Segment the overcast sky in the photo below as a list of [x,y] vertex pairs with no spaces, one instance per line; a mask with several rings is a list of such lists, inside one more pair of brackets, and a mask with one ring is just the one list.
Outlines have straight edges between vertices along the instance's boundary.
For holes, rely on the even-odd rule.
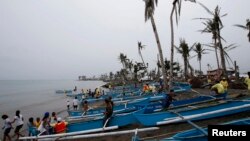
[[[92,76],[119,70],[122,66],[118,60],[119,53],[124,53],[129,58],[135,61],[140,61],[136,42],[141,41],[146,47],[142,53],[151,70],[156,67],[157,55],[158,51],[150,21],[145,24],[144,15],[144,10],[145,6],[143,0],[0,0],[0,80],[13,79],[77,79],[79,75]],[[247,38],[247,31],[233,26],[235,24],[241,24],[245,25],[250,12],[249,10],[250,0],[199,0],[212,11],[218,4],[221,8],[221,14],[229,13],[226,17],[222,18],[225,27],[220,31],[227,42],[222,45],[228,45],[234,43],[239,47],[229,52],[232,59],[237,61],[242,73],[250,71],[250,44]],[[179,39],[183,37],[190,46],[195,42],[208,43],[212,43],[211,34],[202,34],[197,31],[204,28],[200,20],[192,20],[193,18],[202,17],[211,17],[200,5],[183,1],[180,22],[177,28],[175,25],[175,44],[179,46]],[[170,25],[169,17],[171,10],[171,0],[159,0],[158,6],[155,12],[155,20],[158,30],[160,39],[165,57],[169,59],[170,53]],[[206,72],[208,62],[215,70],[216,66],[215,55],[212,51],[211,53],[202,57],[202,70]],[[198,63],[196,58],[192,58],[191,63],[195,69],[198,69]],[[183,64],[182,58],[179,54],[175,54],[175,60]]]

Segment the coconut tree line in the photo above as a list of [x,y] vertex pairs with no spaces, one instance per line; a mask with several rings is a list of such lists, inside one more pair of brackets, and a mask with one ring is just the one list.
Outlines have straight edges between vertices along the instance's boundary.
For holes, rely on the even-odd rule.
[[[212,18],[198,18],[203,20],[203,24],[205,25],[205,29],[201,30],[202,33],[208,33],[212,34],[212,38],[214,43],[213,49],[214,47],[216,54],[217,65],[219,69],[221,64],[224,74],[226,74],[226,66],[225,61],[226,59],[230,58],[225,47],[222,46],[222,40],[224,40],[221,36],[221,29],[223,28],[223,24],[222,23],[221,18],[227,15],[228,14],[220,15],[220,8],[217,6],[214,11],[209,10],[207,7],[200,3],[199,3],[208,13],[212,15]],[[158,3],[158,0],[143,0],[145,4],[145,12],[144,14],[146,23],[149,19],[151,22],[156,41],[159,54],[159,59],[157,63],[158,70],[161,69],[162,77],[163,75],[164,87],[166,90],[167,86],[167,73],[166,67],[159,67],[165,65],[166,66],[164,59],[161,45],[160,40],[156,26],[154,18],[154,11]],[[172,10],[170,15],[171,37],[171,49],[170,66],[169,71],[170,81],[172,81],[173,76],[173,72],[174,44],[174,37],[173,16],[175,12],[176,24],[178,24],[178,19],[180,15],[181,8],[181,4],[182,0],[174,0],[172,4],[173,4]],[[207,53],[204,48],[201,48],[201,44],[197,43],[194,50],[197,54],[197,58],[199,62],[199,71],[201,74],[201,57],[202,55]],[[184,55],[182,55],[185,60],[184,63],[184,72],[186,78],[188,74],[188,65],[189,66],[191,66],[188,60],[190,59],[188,54]],[[140,57],[141,57],[143,66],[146,66],[142,56],[141,50],[146,46],[141,43],[142,42],[138,42],[138,50]],[[249,30],[250,25],[249,20],[247,24],[244,28]],[[177,52],[182,53],[187,51],[184,50],[181,51],[177,49],[182,49],[177,47],[176,46]],[[218,48],[220,52],[220,62],[220,63],[219,64],[219,58],[217,52]],[[180,43],[180,46],[187,46],[184,39],[184,43]],[[152,71],[157,74],[155,75],[159,74],[159,71]],[[125,68],[125,62],[123,62],[123,68]],[[195,2],[195,0],[194,0],[190,0],[188,1]],[[250,36],[250,32],[249,31],[248,37]],[[135,66],[134,70],[137,70]],[[225,60],[225,56],[227,56],[227,57]],[[191,51],[191,49],[187,50]],[[243,26],[238,26],[241,27]]]

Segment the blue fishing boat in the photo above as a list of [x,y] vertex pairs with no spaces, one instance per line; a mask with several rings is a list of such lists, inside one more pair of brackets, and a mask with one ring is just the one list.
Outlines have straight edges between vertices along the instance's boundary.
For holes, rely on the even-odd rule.
[[[93,120],[82,122],[72,123],[68,124],[67,128],[67,132],[74,132],[88,130],[92,129],[103,128],[104,126],[103,122],[103,117],[100,117],[100,118]],[[110,118],[108,123],[105,127],[113,126],[117,126],[120,127],[130,125],[137,122],[137,121],[133,115],[133,112],[128,113],[118,114],[117,114],[113,116]]]
[[239,101],[229,101],[211,106],[195,108],[195,106],[190,107],[186,107],[185,110],[181,111],[175,110],[170,110],[166,111],[158,112],[145,113],[145,108],[133,114],[136,118],[142,125],[147,126],[154,126],[172,123],[181,122],[188,120],[200,120],[218,117],[248,111],[250,110],[250,101],[248,100],[241,100]]
[[[199,129],[192,129],[190,130],[184,131],[176,134],[173,136],[169,138],[162,139],[161,141],[207,141],[208,139],[206,134]],[[250,125],[250,118],[245,118],[243,119],[236,120],[226,123],[222,124],[224,125]],[[207,133],[207,128],[203,128],[201,129]]]
[[65,94],[69,93],[72,93],[72,90],[57,90],[54,92],[58,94],[62,94],[67,93]]
[[[115,106],[114,105],[113,109],[115,113],[117,111],[118,113],[127,112],[128,108],[132,108],[136,105],[147,105],[150,101],[150,99],[148,98],[143,98],[139,99],[136,99],[128,101],[114,102]],[[87,110],[86,114],[81,110],[69,110],[68,112],[69,116],[78,116],[82,117],[84,115],[88,115],[88,116],[90,115],[103,114],[103,113],[105,110],[105,108],[103,107],[100,108]]]

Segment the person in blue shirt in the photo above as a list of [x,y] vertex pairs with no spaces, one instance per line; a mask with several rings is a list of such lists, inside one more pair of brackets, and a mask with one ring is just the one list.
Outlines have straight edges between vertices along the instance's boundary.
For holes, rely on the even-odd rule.
[[167,110],[172,103],[172,101],[175,99],[173,98],[175,95],[174,91],[172,88],[169,93],[170,94],[166,94],[163,102],[163,110]]

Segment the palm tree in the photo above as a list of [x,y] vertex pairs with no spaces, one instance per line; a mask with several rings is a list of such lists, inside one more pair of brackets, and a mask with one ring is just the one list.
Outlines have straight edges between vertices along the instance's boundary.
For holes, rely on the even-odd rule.
[[125,54],[121,53],[120,54],[118,58],[118,60],[122,63],[123,67],[124,69],[125,67],[127,56]]
[[206,54],[208,52],[204,52],[207,50],[203,48],[202,47],[200,43],[198,43],[194,46],[196,47],[193,49],[195,51],[197,58],[197,59],[199,62],[199,66],[200,76],[201,74],[201,64],[202,54]]
[[143,57],[141,51],[144,47],[145,49],[145,45],[141,45],[143,44],[140,42],[138,42],[138,52],[142,60],[144,66],[146,67]]
[[[224,55],[226,62],[227,60],[228,65],[230,65],[230,63],[234,64],[231,58],[228,53],[228,51],[230,51],[236,48],[237,46],[238,48],[238,46],[234,44],[229,44],[231,45],[225,46],[223,47]],[[209,47],[214,48],[214,46],[212,45],[206,44],[204,45]],[[206,50],[211,51],[210,49],[206,49]],[[209,66],[207,66],[211,68],[209,64],[208,63]]]
[[[157,44],[160,57],[161,65],[163,65],[164,64],[163,55],[162,49],[159,37],[153,15],[154,15],[155,5],[157,5],[158,1],[159,0],[144,0],[145,4],[145,21],[149,20],[150,18],[152,26],[156,40],[156,42]],[[167,78],[166,74],[165,67],[161,67],[162,71],[163,78],[164,84],[164,90],[168,89],[167,88]]]
[[214,40],[214,44],[213,48],[215,49],[215,52],[217,64],[217,68],[219,69],[220,67],[218,55],[217,50],[218,50],[217,43],[217,33],[215,28],[215,24],[214,24],[213,20],[209,19],[206,19],[206,21],[202,23],[205,25],[205,29],[201,30],[200,29],[201,33],[212,33],[212,39]]
[[225,45],[223,49],[224,51],[225,58],[228,64],[230,63],[228,62],[231,62],[233,66],[234,64],[234,63],[231,58],[227,52],[232,50],[236,48],[237,46],[238,48],[238,46],[234,44],[229,44],[231,45],[226,46]]
[[246,26],[237,24],[235,26],[242,28],[249,31],[248,36],[247,34],[248,38],[248,39],[250,43],[250,20],[248,18],[246,21]]
[[[180,15],[181,10],[181,6],[182,0],[174,0],[172,4],[173,5],[172,10],[170,15],[170,19],[171,33],[171,52],[170,65],[171,63],[170,68],[170,88],[172,87],[171,84],[172,86],[173,76],[173,68],[172,63],[173,65],[174,51],[174,34],[173,19],[174,12],[175,12],[176,24],[178,24],[178,18]],[[190,0],[188,1],[195,2],[196,2],[196,0]]]
[[224,39],[221,36],[220,32],[223,27],[223,25],[221,19],[223,17],[227,15],[228,14],[220,15],[220,9],[217,5],[216,7],[214,11],[215,12],[210,11],[206,6],[201,3],[199,3],[209,14],[213,16],[212,21],[213,19],[214,29],[215,30],[214,33],[215,31],[217,36],[218,42],[218,46],[220,51],[221,63],[223,72],[223,76],[224,74],[227,78],[226,70],[226,66],[224,54],[223,48],[222,44],[221,39]]
[[193,48],[195,44],[194,44],[189,48],[188,44],[186,43],[184,39],[180,39],[180,43],[179,47],[174,47],[178,50],[176,51],[181,54],[183,58],[184,62],[184,74],[186,81],[188,77],[188,71],[189,59],[189,55],[190,57],[189,53]]

